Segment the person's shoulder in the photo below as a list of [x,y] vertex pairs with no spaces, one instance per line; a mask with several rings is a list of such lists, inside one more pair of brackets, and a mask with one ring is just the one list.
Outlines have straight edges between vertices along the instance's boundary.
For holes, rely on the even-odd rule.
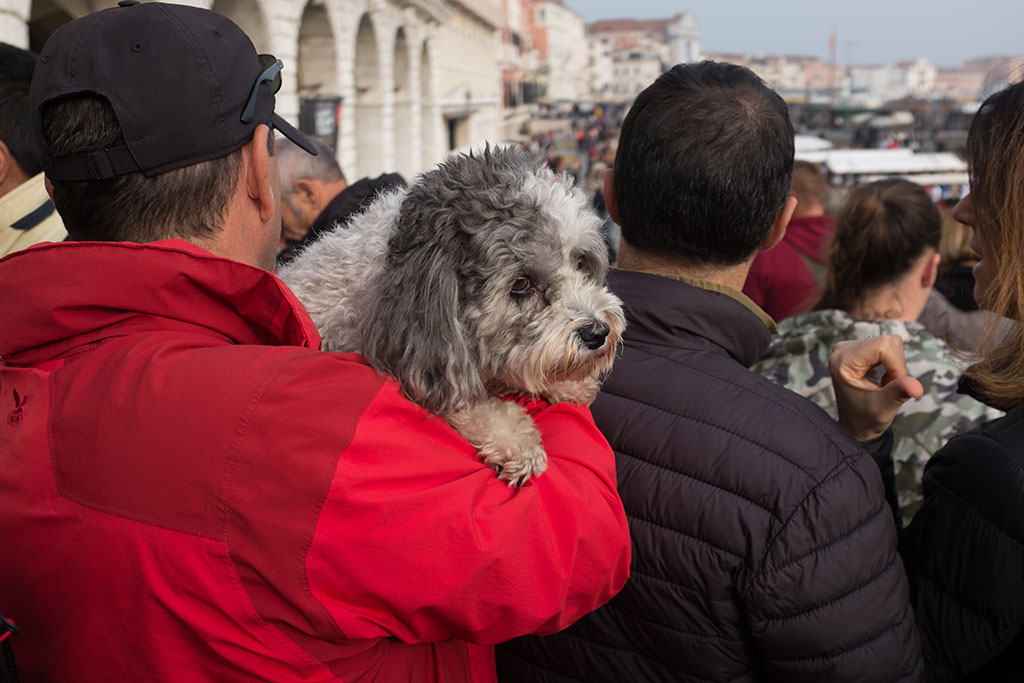
[[[684,420],[695,430],[719,433],[740,447],[758,451],[771,451],[792,467],[805,473],[811,481],[824,475],[846,457],[859,452],[859,448],[828,414],[806,398],[750,370],[732,358],[719,353],[696,349],[668,358],[641,358],[637,350],[626,350],[618,376],[615,372],[601,393],[605,403],[599,407],[604,418],[613,413],[619,417],[645,411],[659,414],[658,420]],[[655,392],[643,377],[656,377],[659,389]]]
[[251,363],[265,366],[272,375],[266,379],[268,395],[293,394],[304,394],[315,400],[337,395],[344,396],[354,391],[356,387],[364,387],[375,394],[386,383],[386,378],[373,369],[361,355],[353,353],[335,353],[306,348],[286,347],[250,347]]
[[1017,479],[1020,486],[1020,492],[1024,497],[1024,406],[1018,406],[1003,417],[983,424],[977,428],[954,437],[938,452],[934,455],[929,464],[929,471],[931,475],[965,491],[977,484],[990,482],[993,477],[1012,478]]
[[751,369],[778,384],[806,396],[822,390],[832,383],[828,367],[828,360],[833,343],[850,338],[853,327],[836,311],[826,310],[800,314],[778,322],[778,330],[765,354]]
[[954,437],[929,461],[924,478],[925,497],[936,495],[954,500],[956,505],[969,508],[994,525],[1024,542],[1024,519],[1020,519],[1019,510],[1024,500],[1024,405],[1011,411],[1004,417],[984,424],[976,429]]
[[754,432],[768,435],[773,443],[798,455],[806,446],[813,442],[823,448],[822,452],[811,456],[814,460],[825,455],[830,462],[859,450],[856,444],[834,419],[817,405],[798,393],[775,383],[760,375],[750,372],[744,389],[751,397],[751,406],[756,405],[760,412],[753,428]]

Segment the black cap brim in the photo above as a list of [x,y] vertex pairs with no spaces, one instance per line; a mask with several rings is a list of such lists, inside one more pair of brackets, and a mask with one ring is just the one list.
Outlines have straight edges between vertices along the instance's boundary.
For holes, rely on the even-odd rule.
[[305,151],[314,156],[318,155],[317,149],[307,137],[278,115],[276,113],[272,115],[272,124],[274,128],[294,143]]

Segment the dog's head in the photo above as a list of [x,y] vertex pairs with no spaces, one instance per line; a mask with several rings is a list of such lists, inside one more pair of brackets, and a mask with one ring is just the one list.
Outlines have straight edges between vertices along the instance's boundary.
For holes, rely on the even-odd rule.
[[387,250],[386,262],[374,285],[370,314],[363,327],[363,351],[375,367],[397,377],[410,398],[435,413],[449,413],[472,404],[490,393],[509,391],[544,396],[554,384],[599,377],[611,367],[624,325],[621,302],[604,287],[609,262],[598,219],[583,192],[573,187],[570,177],[554,175],[541,158],[518,147],[453,157],[417,179],[403,201]]

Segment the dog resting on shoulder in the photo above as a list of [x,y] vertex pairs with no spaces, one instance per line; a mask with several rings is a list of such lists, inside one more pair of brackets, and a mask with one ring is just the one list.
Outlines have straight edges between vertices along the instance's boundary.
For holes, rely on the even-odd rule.
[[599,230],[600,220],[568,176],[554,174],[538,156],[519,148],[486,149],[481,153],[453,156],[434,169],[417,177],[410,187],[383,194],[365,211],[315,242],[278,273],[307,309],[322,336],[324,350],[361,353],[376,370],[395,377],[408,398],[447,421],[474,446],[500,479],[518,485],[543,472],[548,462],[536,426],[520,405],[501,397],[516,395],[587,404],[594,400],[602,376],[610,369],[625,325],[620,301],[604,287],[609,258]]

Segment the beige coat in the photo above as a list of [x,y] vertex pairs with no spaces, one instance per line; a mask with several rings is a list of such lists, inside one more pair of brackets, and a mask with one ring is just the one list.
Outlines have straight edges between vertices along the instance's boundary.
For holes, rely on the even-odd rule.
[[66,233],[60,217],[50,201],[44,186],[44,175],[40,173],[25,182],[7,194],[0,198],[0,257],[26,248],[40,242],[58,242],[66,239]]

